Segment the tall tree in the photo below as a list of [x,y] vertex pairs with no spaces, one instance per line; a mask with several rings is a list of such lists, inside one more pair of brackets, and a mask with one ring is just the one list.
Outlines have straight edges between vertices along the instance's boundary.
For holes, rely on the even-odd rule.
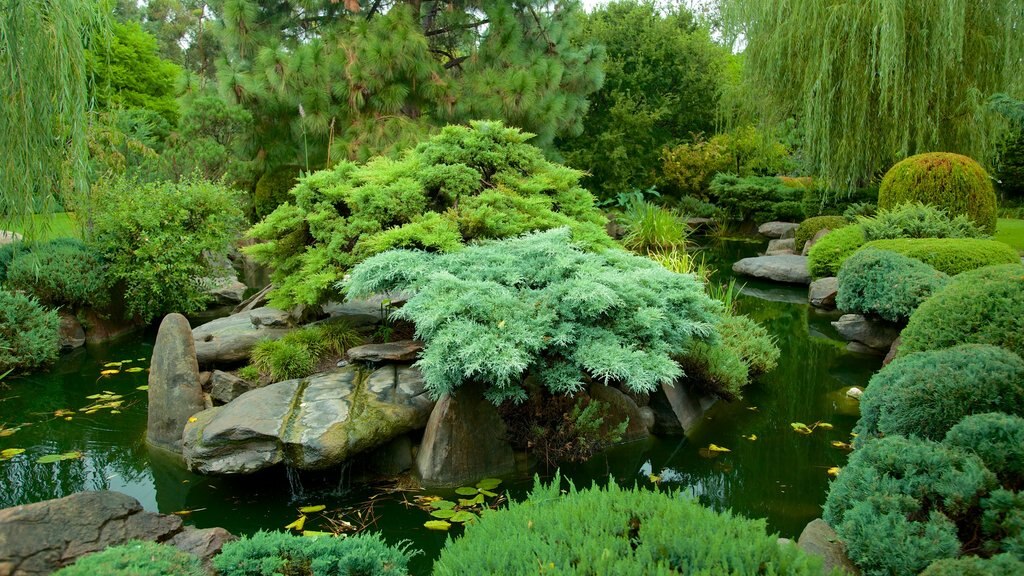
[[768,3],[762,0],[721,0],[721,15],[731,33],[745,42],[746,72],[751,85],[751,97],[761,100],[766,113],[797,116],[805,133],[804,154],[815,173],[848,190],[864,184],[897,159],[922,151],[955,151],[987,162],[1001,139],[1002,120],[986,105],[986,99],[996,91],[1019,95],[1022,88],[1024,2],[1017,0],[794,0]]

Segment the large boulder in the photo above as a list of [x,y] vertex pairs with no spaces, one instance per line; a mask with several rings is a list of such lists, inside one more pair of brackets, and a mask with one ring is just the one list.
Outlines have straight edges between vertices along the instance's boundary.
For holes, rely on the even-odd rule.
[[208,474],[243,474],[280,464],[302,469],[320,469],[334,466],[359,453],[384,444],[401,435],[425,427],[433,404],[425,390],[421,374],[413,367],[388,365],[368,374],[353,367],[341,368],[302,379],[281,382],[246,392],[228,404],[201,412],[185,426],[183,452],[189,469]]
[[621,441],[628,442],[647,438],[649,434],[648,418],[642,413],[640,408],[634,400],[620,390],[603,384],[595,383],[590,386],[589,394],[592,399],[604,403],[607,407],[608,414],[603,425],[603,432],[618,426],[623,422],[629,420]]
[[247,286],[236,278],[232,277],[225,277],[223,278],[214,278],[204,279],[205,290],[213,299],[212,305],[217,306],[230,306],[239,305],[243,300]]
[[867,319],[865,316],[857,314],[845,314],[832,323],[841,336],[848,341],[859,343],[866,347],[884,354],[888,351],[900,333],[900,327],[884,321]]
[[146,440],[152,445],[180,453],[182,431],[189,418],[194,414],[203,410],[205,406],[191,328],[187,319],[179,314],[173,313],[166,316],[160,325],[153,352],[148,381],[148,416]]
[[772,221],[760,225],[758,229],[759,233],[770,238],[794,238],[799,224],[788,222]]
[[649,406],[654,415],[654,423],[653,430],[655,434],[673,436],[677,436],[687,434],[701,422],[705,413],[716,402],[713,397],[694,394],[685,383],[677,381],[673,384],[663,384],[651,396]]
[[801,253],[804,257],[808,255],[811,248],[817,243],[826,235],[832,230],[826,228],[820,230],[814,234],[814,236],[805,243]]
[[856,576],[861,573],[847,556],[845,545],[839,538],[837,534],[826,522],[819,518],[810,522],[801,533],[798,539],[797,546],[807,553],[821,557],[823,561],[822,574],[832,574],[836,568],[842,573]]
[[83,327],[76,316],[67,310],[63,309],[59,311],[60,323],[60,346],[62,351],[69,351],[80,347],[84,345],[86,341],[85,331]]
[[796,253],[795,242],[795,238],[788,238],[784,239],[773,239],[769,241],[765,255],[769,256],[778,255],[791,255]]
[[775,255],[771,256],[748,257],[740,260],[733,264],[733,271],[740,274],[781,282],[801,284],[810,284],[811,278],[807,265],[807,257],[796,255]]
[[414,362],[424,347],[422,342],[414,340],[401,340],[392,342],[371,344],[352,347],[345,352],[346,359],[353,362],[370,362],[374,363],[387,361],[394,362]]
[[403,305],[409,299],[409,294],[395,292],[375,295],[366,299],[353,299],[342,302],[330,302],[324,306],[324,311],[330,318],[344,320],[354,327],[370,326],[380,324],[390,311]]
[[291,330],[288,313],[277,309],[262,307],[211,321],[196,328],[192,332],[198,362],[202,365],[215,365],[236,364],[246,361],[256,343],[263,339],[275,340],[281,338]]
[[836,305],[836,299],[838,291],[838,279],[835,277],[827,277],[812,281],[810,285],[808,295],[808,299],[811,305],[820,308],[834,309]]

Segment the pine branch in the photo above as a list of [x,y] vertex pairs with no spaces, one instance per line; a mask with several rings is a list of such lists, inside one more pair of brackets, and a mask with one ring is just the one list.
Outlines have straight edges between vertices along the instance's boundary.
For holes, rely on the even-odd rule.
[[489,19],[485,19],[476,22],[460,25],[451,26],[446,28],[425,31],[424,36],[429,37],[448,33],[457,30],[475,28],[491,23]]
[[367,12],[366,19],[368,21],[377,13],[383,0],[375,0],[369,11]]

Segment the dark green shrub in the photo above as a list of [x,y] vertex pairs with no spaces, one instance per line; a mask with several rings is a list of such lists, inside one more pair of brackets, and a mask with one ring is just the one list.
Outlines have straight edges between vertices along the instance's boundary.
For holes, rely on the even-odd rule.
[[769,574],[784,575],[821,574],[820,561],[792,546],[779,546],[776,536],[766,534],[764,520],[751,520],[708,509],[679,493],[667,494],[639,489],[622,489],[611,480],[606,488],[576,489],[572,484],[563,496],[559,475],[546,487],[538,479],[526,502],[510,504],[507,510],[486,512],[479,522],[467,526],[464,537],[448,541],[434,565],[434,576],[547,573],[572,575]]
[[831,190],[823,187],[819,184],[812,184],[804,189],[801,200],[802,208],[807,218],[829,215],[835,216],[844,215],[851,206],[876,205],[878,197],[878,187],[859,188],[850,192]]
[[6,281],[8,267],[18,253],[25,249],[25,244],[21,240],[7,244],[0,245],[0,286]]
[[0,289],[0,375],[10,370],[27,371],[47,365],[57,358],[59,350],[59,327],[60,321],[56,311],[44,308],[34,298],[18,293],[13,293]]
[[391,546],[384,542],[378,534],[361,534],[342,537],[319,536],[308,537],[279,532],[261,532],[249,536],[244,536],[239,540],[225,544],[220,555],[213,558],[213,565],[220,576],[401,576],[408,574],[407,566],[410,557],[416,553],[409,550],[406,544]]
[[944,443],[948,446],[977,455],[991,472],[995,473],[1004,486],[1018,488],[1024,483],[1024,418],[999,412],[992,412],[967,416],[947,432]]
[[921,261],[942,272],[951,276],[982,267],[1003,264],[1020,263],[1020,256],[1015,249],[1000,241],[968,238],[944,239],[923,238],[921,239],[898,239],[876,240],[866,243],[863,248],[874,248],[896,252]]
[[685,247],[690,230],[686,222],[679,213],[647,201],[639,200],[630,203],[618,218],[619,223],[626,229],[622,242],[625,247],[639,253],[680,249]]
[[758,176],[742,178],[733,174],[721,173],[712,178],[709,190],[726,218],[739,222],[750,221],[758,224],[774,220],[797,221],[803,220],[803,210],[801,203],[803,189],[787,186],[777,177],[762,177]]
[[952,216],[964,214],[990,234],[994,233],[996,222],[996,197],[992,181],[980,164],[968,157],[952,153],[936,152],[911,156],[893,166],[883,178],[879,192],[879,209],[890,209],[900,204],[919,202],[940,207]]
[[775,369],[780,353],[774,338],[758,323],[746,316],[725,315],[717,327],[722,340],[717,344],[697,343],[687,355],[679,359],[684,371],[686,383],[705,393],[732,399],[741,398],[741,389],[751,383],[754,378]]
[[828,233],[812,246],[808,253],[808,267],[812,276],[816,278],[828,277],[837,275],[845,259],[858,250],[866,241],[861,227],[857,225],[851,225]]
[[1001,554],[990,558],[982,558],[975,556],[967,556],[959,558],[938,560],[930,565],[920,576],[1005,576],[1013,574],[1024,574],[1024,562],[1009,554]]
[[846,312],[875,315],[892,322],[902,322],[909,318],[912,312],[933,293],[944,286],[949,280],[947,275],[918,260],[890,251],[865,248],[858,251],[844,261],[838,275],[838,292],[836,303],[838,308]]
[[984,229],[962,214],[951,217],[940,208],[918,202],[898,205],[886,210],[881,210],[872,217],[861,218],[858,222],[864,230],[865,236],[869,241],[886,239],[907,238],[988,238]]
[[863,202],[859,202],[850,205],[843,211],[842,216],[852,222],[861,217],[871,217],[876,215],[877,211],[877,206],[875,203]]
[[961,543],[958,537],[958,527],[978,522],[976,510],[982,497],[996,486],[995,478],[976,456],[955,451],[931,441],[891,436],[873,441],[855,451],[830,488],[823,517],[846,544],[849,557],[862,569],[864,576],[879,576],[897,574],[917,574],[936,559],[956,557],[960,553]]
[[54,576],[205,576],[206,573],[197,557],[167,545],[144,541],[132,541],[121,545],[110,547],[102,551],[82,557],[73,564],[55,572]]
[[904,355],[918,351],[949,347],[963,343],[981,343],[1001,346],[1024,356],[1024,266],[1017,264],[982,268],[961,274],[927,300],[912,314],[907,327],[902,334],[902,343],[897,354]]
[[883,368],[872,377],[860,400],[861,416],[856,427],[858,446],[877,436],[897,434],[941,440],[951,428],[966,416],[996,411],[1024,415],[1024,360],[1012,352],[990,345],[967,344],[945,349],[932,350],[899,357]]
[[1019,493],[1004,489],[996,489],[989,496],[981,501],[982,516],[981,523],[982,535],[985,540],[984,545],[984,550],[989,553],[1007,552],[1019,557],[1024,557],[1024,493]]
[[265,173],[260,177],[255,186],[253,202],[256,217],[260,219],[264,218],[274,211],[278,206],[291,200],[290,192],[295,186],[301,174],[301,168],[297,166],[286,165],[275,168]]
[[719,216],[720,211],[718,207],[711,203],[702,201],[698,198],[690,196],[683,196],[675,199],[675,207],[677,211],[689,217],[708,218],[714,219]]
[[817,216],[806,219],[800,224],[795,233],[796,251],[802,251],[805,244],[809,241],[820,231],[825,229],[836,230],[851,224],[844,216]]
[[30,250],[16,256],[8,267],[6,284],[11,289],[20,290],[32,295],[45,305],[56,307],[66,306],[71,307],[87,306],[99,309],[105,308],[110,302],[110,288],[105,266],[100,255],[78,240],[65,239],[33,245]]

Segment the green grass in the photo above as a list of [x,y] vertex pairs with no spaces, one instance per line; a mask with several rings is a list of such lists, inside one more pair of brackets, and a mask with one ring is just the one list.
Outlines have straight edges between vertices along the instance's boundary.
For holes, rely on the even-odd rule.
[[1024,220],[999,218],[997,225],[995,239],[1008,244],[1020,252],[1024,252]]
[[[81,238],[81,232],[76,219],[74,213],[61,212],[48,215],[34,215],[32,225],[36,240],[48,240],[66,237]],[[25,229],[24,222],[5,222],[0,224],[0,228],[23,234]]]

